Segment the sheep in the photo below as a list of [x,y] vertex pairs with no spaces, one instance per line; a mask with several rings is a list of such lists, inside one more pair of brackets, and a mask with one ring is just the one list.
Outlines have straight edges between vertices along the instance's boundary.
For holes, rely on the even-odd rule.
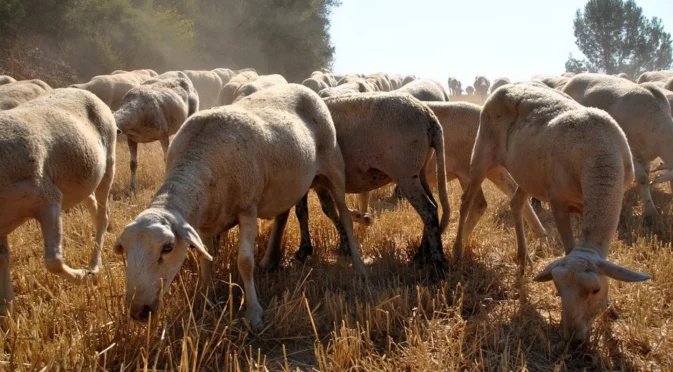
[[329,87],[333,87],[337,86],[337,80],[333,77],[331,73],[327,73],[320,71],[314,71],[310,76],[310,78],[313,78],[319,80],[323,82]]
[[[7,236],[26,221],[33,218],[40,224],[44,240],[44,262],[48,271],[74,283],[80,283],[86,278],[97,274],[101,265],[104,234],[108,226],[108,196],[114,178],[115,148],[117,131],[113,115],[108,107],[90,92],[70,88],[56,89],[10,110],[0,112],[0,194],[0,203],[4,209],[0,216],[0,314],[6,314],[13,297],[10,274],[10,249]],[[71,268],[64,261],[62,246],[62,223],[61,212],[80,203],[84,204],[90,213],[96,230],[95,241],[88,270]]]
[[460,81],[453,77],[449,77],[448,80],[448,86],[450,90],[451,95],[461,95],[462,93],[462,85]]
[[474,95],[475,90],[472,86],[468,86],[465,91],[466,91],[467,96],[468,95]]
[[441,84],[433,80],[427,79],[418,79],[394,91],[397,93],[406,93],[411,95],[421,101],[449,101],[449,97]]
[[495,79],[495,80],[491,87],[491,92],[493,92],[499,88],[500,87],[507,84],[511,84],[511,82],[508,78],[502,77]]
[[[211,71],[217,74],[220,78],[222,83],[222,87],[228,83],[235,75],[234,71],[230,69],[226,68],[218,68],[211,70]],[[219,91],[218,94],[219,96]]]
[[477,76],[475,79],[473,86],[477,95],[481,98],[482,102],[486,99],[490,85],[490,82],[486,77],[482,76]]
[[5,75],[0,75],[0,85],[4,85],[9,83],[13,83],[16,82],[16,79],[12,78],[11,76]]
[[377,91],[388,92],[392,90],[388,75],[384,73],[380,72],[372,74],[366,76],[365,79],[369,84],[378,88]]
[[243,84],[236,90],[234,97],[234,102],[258,92],[264,89],[277,85],[281,85],[288,84],[287,80],[281,75],[277,74],[273,74],[271,75],[261,75],[256,79]]
[[[563,336],[564,340],[585,340],[594,320],[608,305],[608,278],[629,282],[647,280],[651,276],[633,271],[606,260],[610,244],[617,229],[624,192],[633,179],[634,169],[630,150],[624,133],[613,119],[602,110],[584,107],[554,90],[524,84],[503,86],[491,95],[484,105],[470,166],[470,181],[461,203],[458,231],[454,247],[454,256],[460,259],[467,215],[478,193],[479,187],[490,170],[500,167],[507,169],[519,186],[510,204],[514,218],[518,249],[517,259],[522,266],[529,261],[522,221],[522,208],[530,195],[549,202],[567,255],[552,262],[533,279],[538,282],[553,280],[561,297]],[[569,213],[583,213],[581,240],[575,244],[571,227]]]
[[258,301],[254,284],[254,249],[258,218],[274,219],[274,228],[265,255],[260,264],[262,269],[277,265],[282,255],[282,236],[290,210],[312,186],[326,188],[336,202],[341,221],[347,233],[349,247],[357,273],[366,279],[365,267],[359,256],[352,223],[345,200],[344,183],[344,162],[329,112],[324,102],[312,90],[297,84],[286,84],[268,88],[231,105],[200,112],[189,119],[174,138],[167,157],[167,170],[163,183],[146,210],[142,212],[124,229],[114,245],[114,251],[127,254],[127,300],[130,304],[132,319],[146,321],[151,313],[156,313],[160,298],[166,292],[185,259],[189,246],[199,253],[201,263],[200,282],[202,290],[211,284],[211,264],[213,251],[213,237],[238,225],[240,233],[238,267],[244,284],[246,309],[245,316],[254,328],[262,327],[262,309]]
[[402,81],[402,84],[403,86],[417,79],[418,78],[414,75],[407,75],[406,77],[405,75]]
[[138,70],[127,72],[120,72],[110,75],[101,75],[93,77],[89,82],[81,84],[76,84],[70,85],[70,87],[87,90],[95,94],[100,99],[109,106],[112,111],[116,111],[121,105],[122,100],[125,94],[132,88],[141,84],[145,81],[156,76],[156,71],[147,70]]
[[240,86],[246,83],[254,80],[258,78],[258,74],[254,71],[243,71],[232,77],[228,83],[223,86],[219,94],[218,98],[218,102],[219,106],[228,105],[234,102],[236,92]]
[[673,78],[673,70],[666,70],[662,71],[645,72],[638,77],[637,83],[639,84],[647,82],[655,82],[659,81],[661,82],[665,82]]
[[[408,94],[386,93],[369,93],[329,98],[324,99],[334,122],[338,142],[345,162],[346,193],[358,193],[359,213],[354,213],[355,217],[360,217],[359,221],[367,224],[372,217],[360,214],[368,211],[369,191],[382,187],[391,182],[396,182],[406,197],[420,216],[424,224],[422,241],[414,260],[420,263],[430,263],[434,269],[431,274],[441,274],[448,266],[441,244],[441,234],[447,227],[450,215],[446,182],[438,182],[440,199],[443,212],[440,223],[436,203],[426,181],[428,162],[433,149],[437,155],[437,171],[440,180],[445,180],[444,147],[444,138],[441,125],[430,109]],[[305,196],[295,210],[300,223],[301,243],[294,257],[303,262],[313,252],[308,227],[308,212]],[[318,192],[325,211],[340,232],[342,252],[346,245],[344,230],[339,224],[328,197]]]
[[399,75],[392,75],[388,77],[391,85],[391,89],[394,90],[396,90],[402,87],[403,86],[402,81],[403,78]]
[[578,74],[571,72],[566,72],[561,75],[562,76],[567,78],[571,78]]
[[24,80],[1,85],[0,86],[0,111],[11,109],[36,98],[52,90],[51,86],[40,80],[35,79],[31,80]]
[[673,139],[673,122],[670,105],[667,99],[659,88],[652,86],[642,86],[624,79],[608,75],[583,73],[574,76],[562,90],[584,106],[599,108],[611,115],[626,134],[633,157],[636,178],[645,207],[644,215],[646,224],[651,226],[657,212],[651,197],[649,186],[649,178],[650,162],[659,156],[668,165],[673,166],[673,148],[669,145]]
[[312,78],[305,79],[301,84],[305,86],[317,93],[319,93],[321,90],[331,88],[322,80],[318,79],[311,77]]
[[563,89],[570,79],[565,76],[546,76],[542,77],[538,77],[533,79],[541,82],[551,88],[557,90],[562,91]]
[[673,78],[671,78],[665,83],[663,87],[669,91],[673,91]]
[[213,71],[193,70],[185,70],[183,71],[191,81],[195,90],[199,96],[199,109],[202,110],[217,106],[217,100],[220,92],[223,86],[223,82],[218,73]]
[[324,89],[319,92],[319,96],[323,98],[333,97],[342,95],[360,93],[372,92],[376,91],[373,87],[362,78],[358,78],[358,79],[352,82],[341,84],[336,87]]
[[617,74],[612,75],[614,76],[622,78],[633,82],[633,79],[627,74],[623,72],[621,72]]
[[169,142],[169,136],[175,134],[188,117],[199,110],[199,97],[189,78],[182,72],[177,73],[183,77],[176,78],[170,73],[156,77],[137,87],[133,88],[125,95],[120,108],[114,114],[118,128],[127,136],[127,141],[130,154],[130,164],[131,178],[129,190],[135,192],[137,185],[136,173],[137,169],[137,144],[160,141],[164,154],[168,152]]

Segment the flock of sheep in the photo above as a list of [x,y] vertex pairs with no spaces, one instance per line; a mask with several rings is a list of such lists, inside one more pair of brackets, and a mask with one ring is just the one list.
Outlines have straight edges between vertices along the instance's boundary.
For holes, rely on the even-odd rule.
[[[44,239],[44,259],[47,270],[77,284],[99,272],[104,235],[108,226],[108,199],[115,172],[115,147],[119,134],[125,135],[130,153],[131,190],[136,190],[137,144],[160,141],[165,154],[166,176],[147,208],[119,233],[113,251],[126,255],[127,300],[132,319],[146,322],[184,263],[189,248],[200,257],[200,291],[212,286],[211,263],[219,245],[219,235],[238,225],[241,237],[237,261],[245,291],[246,317],[255,328],[261,326],[263,312],[257,298],[253,275],[257,219],[275,219],[267,249],[259,266],[267,271],[277,268],[282,257],[282,233],[293,206],[300,222],[301,244],[295,255],[301,262],[313,253],[308,226],[307,192],[314,188],[325,212],[339,232],[341,253],[352,256],[355,272],[365,280],[367,275],[353,231],[353,221],[370,226],[374,220],[368,212],[369,192],[393,182],[425,223],[415,262],[426,265],[432,276],[439,279],[449,266],[440,238],[450,221],[447,181],[458,179],[464,191],[452,259],[460,260],[463,241],[467,239],[487,207],[480,184],[489,178],[511,201],[521,269],[530,264],[522,218],[539,238],[548,235],[529,202],[531,196],[549,203],[566,253],[536,275],[534,281],[553,281],[562,299],[563,338],[584,341],[596,316],[608,307],[608,278],[630,283],[651,278],[608,261],[608,250],[617,228],[625,190],[637,179],[647,223],[657,215],[649,190],[650,161],[661,158],[660,170],[673,168],[673,71],[647,72],[635,83],[622,76],[591,74],[537,77],[522,83],[499,78],[492,86],[484,76],[476,77],[473,90],[485,100],[483,105],[452,101],[438,82],[414,77],[384,74],[338,76],[326,70],[313,72],[302,84],[290,84],[281,75],[258,75],[255,70],[170,71],[159,75],[152,70],[116,71],[67,88],[53,89],[40,80],[19,81],[0,75],[0,218],[0,313],[6,314],[13,298],[8,235],[30,218],[39,221]],[[89,269],[73,269],[64,262],[61,211],[81,203],[89,210],[97,230]],[[583,214],[581,237],[574,241],[569,213]],[[358,193],[358,210],[348,210],[345,194]],[[448,79],[452,94],[463,94],[460,81]],[[430,187],[438,187],[442,217]],[[673,180],[672,169],[654,182]]]

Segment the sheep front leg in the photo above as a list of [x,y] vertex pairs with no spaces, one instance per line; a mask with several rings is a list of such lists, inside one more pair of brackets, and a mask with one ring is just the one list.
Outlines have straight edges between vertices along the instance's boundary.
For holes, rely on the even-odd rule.
[[61,207],[60,203],[52,203],[44,208],[38,216],[38,222],[40,223],[44,241],[44,260],[48,271],[74,283],[80,284],[88,271],[83,269],[76,270],[71,268],[64,263],[62,244],[62,226]]
[[129,188],[131,192],[135,193],[137,185],[137,175],[136,177],[137,169],[137,155],[138,144],[130,139],[127,139],[127,142],[130,154],[130,164],[131,180]]
[[255,287],[253,274],[255,265],[254,254],[254,249],[257,230],[257,215],[256,210],[246,212],[238,215],[238,219],[239,223],[240,239],[238,256],[237,260],[238,268],[244,284],[246,309],[245,316],[248,320],[253,328],[257,329],[262,327],[263,323],[262,319],[263,311],[259,303]]
[[10,274],[10,264],[11,260],[10,255],[10,251],[7,236],[1,236],[0,239],[0,316],[6,315],[11,302],[14,297]]
[[525,269],[526,264],[532,266],[532,261],[529,255],[527,247],[525,234],[523,224],[523,211],[524,205],[528,202],[529,194],[520,187],[518,187],[510,203],[511,211],[512,211],[517,241],[517,251],[516,262],[520,265],[522,274]]
[[647,226],[652,226],[654,222],[654,218],[657,213],[657,211],[652,199],[649,184],[649,174],[646,169],[649,169],[649,162],[645,163],[642,163],[634,158],[634,165],[635,177],[637,181],[642,201],[644,205],[644,221]]
[[[575,244],[570,217],[567,205],[564,204],[553,198],[550,198],[550,205],[557,228],[561,237],[564,249],[566,255],[570,253],[573,249]],[[561,252],[556,249],[553,250],[556,255],[560,255]]]

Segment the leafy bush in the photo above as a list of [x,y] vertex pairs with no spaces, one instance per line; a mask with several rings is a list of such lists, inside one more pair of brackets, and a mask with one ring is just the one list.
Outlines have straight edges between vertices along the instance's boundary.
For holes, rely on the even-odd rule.
[[23,4],[21,0],[3,0],[0,4],[0,30],[7,30],[10,28],[14,27],[22,20],[25,15]]

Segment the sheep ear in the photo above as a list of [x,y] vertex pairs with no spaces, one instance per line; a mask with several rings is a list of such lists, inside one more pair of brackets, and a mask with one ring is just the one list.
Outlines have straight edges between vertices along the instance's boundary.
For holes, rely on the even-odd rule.
[[611,278],[619,281],[628,282],[637,282],[646,280],[651,279],[651,276],[648,274],[636,272],[626,268],[603,259],[601,259],[597,264],[597,269],[599,273],[607,276]]
[[179,231],[180,238],[184,239],[190,247],[196,249],[199,254],[203,255],[203,257],[210,261],[213,261],[213,258],[207,251],[197,232],[196,232],[192,226],[185,222],[182,222]]
[[551,281],[553,278],[552,273],[555,268],[560,265],[563,259],[563,258],[555,260],[551,263],[541,272],[535,276],[533,280],[537,282],[542,282]]
[[651,184],[655,184],[664,182],[673,179],[673,170],[669,170],[664,174],[660,176],[653,181],[652,180]]

